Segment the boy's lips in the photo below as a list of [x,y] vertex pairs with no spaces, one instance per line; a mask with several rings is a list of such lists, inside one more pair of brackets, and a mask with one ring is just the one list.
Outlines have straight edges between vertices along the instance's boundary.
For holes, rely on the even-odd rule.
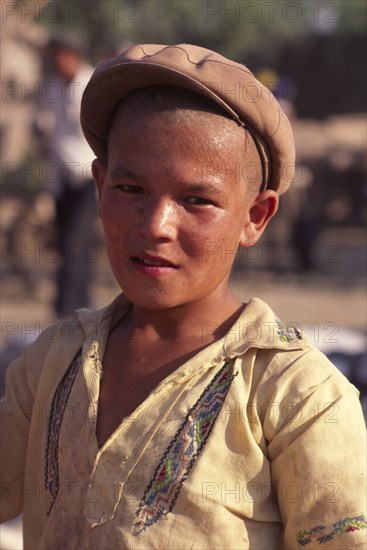
[[155,256],[142,253],[144,254],[139,254],[130,257],[130,261],[135,264],[147,267],[155,268],[165,268],[176,269],[179,267],[163,257]]

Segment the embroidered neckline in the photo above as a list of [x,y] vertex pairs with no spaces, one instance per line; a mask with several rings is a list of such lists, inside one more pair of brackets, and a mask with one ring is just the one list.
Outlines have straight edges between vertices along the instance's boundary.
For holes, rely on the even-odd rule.
[[233,373],[233,365],[229,362],[225,362],[223,366],[205,389],[197,401],[190,409],[184,420],[166,449],[148,485],[140,502],[134,518],[133,534],[137,536],[167,515],[173,508],[181,490],[183,484],[189,475],[213,428],[216,419],[220,411],[233,379],[237,373]]
[[59,490],[59,467],[58,463],[59,435],[62,421],[67,402],[82,359],[82,352],[80,349],[57,388],[54,395],[49,417],[45,458],[45,488],[51,494],[52,500],[48,514],[50,513]]

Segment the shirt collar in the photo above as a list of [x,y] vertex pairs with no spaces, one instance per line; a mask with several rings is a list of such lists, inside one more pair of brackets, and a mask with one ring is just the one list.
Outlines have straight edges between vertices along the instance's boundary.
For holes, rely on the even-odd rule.
[[[244,353],[251,348],[288,350],[295,350],[304,348],[308,346],[299,327],[294,323],[285,323],[280,320],[269,306],[259,298],[252,298],[245,306],[240,316],[221,340],[224,355],[229,358],[233,358]],[[102,357],[110,331],[127,312],[133,304],[121,293],[114,300],[110,305],[100,310],[94,311],[83,309],[76,311],[86,339],[98,341],[100,353]],[[219,343],[209,344],[208,348],[212,345]]]
[[302,349],[307,345],[304,339],[300,328],[294,323],[285,323],[281,321],[269,306],[260,299],[255,297],[250,300],[237,320],[224,337],[224,348],[228,357],[235,357],[244,353],[251,348],[269,349],[290,350]]

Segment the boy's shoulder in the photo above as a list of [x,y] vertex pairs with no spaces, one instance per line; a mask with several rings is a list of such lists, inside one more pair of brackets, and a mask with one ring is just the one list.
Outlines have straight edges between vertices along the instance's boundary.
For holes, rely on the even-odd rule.
[[344,376],[319,349],[309,342],[300,325],[294,322],[285,322],[280,319],[270,306],[258,298],[253,298],[248,303],[245,309],[236,322],[224,337],[224,345],[227,358],[237,359],[240,363],[244,383],[251,386],[251,392],[261,392],[261,400],[284,399],[301,399],[302,395],[310,394],[313,388],[330,382],[339,391],[343,392],[347,390],[357,392]]
[[118,315],[122,315],[127,306],[126,299],[120,295],[112,303],[105,307],[97,310],[86,309],[79,309],[71,316],[61,321],[51,323],[44,328],[35,341],[26,347],[18,358],[8,368],[6,372],[6,385],[24,385],[35,398],[41,380],[47,386],[53,387],[61,380],[79,352],[89,353],[99,347],[107,340],[110,328]]

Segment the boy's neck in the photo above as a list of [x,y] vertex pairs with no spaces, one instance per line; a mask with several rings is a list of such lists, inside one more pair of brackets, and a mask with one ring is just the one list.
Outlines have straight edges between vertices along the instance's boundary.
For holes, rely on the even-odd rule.
[[212,296],[204,299],[199,302],[194,302],[173,308],[162,310],[151,310],[134,305],[130,311],[128,322],[131,332],[138,333],[148,338],[159,340],[174,341],[186,339],[200,340],[208,344],[224,336],[241,312],[244,306],[227,287],[227,292],[220,297]]

